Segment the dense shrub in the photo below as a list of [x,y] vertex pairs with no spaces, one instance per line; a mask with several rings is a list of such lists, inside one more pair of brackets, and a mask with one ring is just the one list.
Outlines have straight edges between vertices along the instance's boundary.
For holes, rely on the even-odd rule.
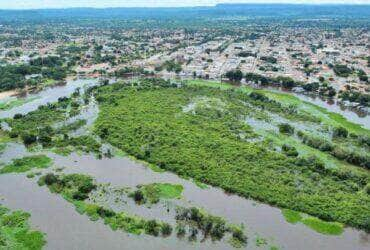
[[301,132],[299,135],[302,140],[303,143],[309,146],[320,150],[321,151],[325,152],[329,152],[333,150],[334,146],[328,141],[322,138],[316,137],[310,136],[312,135],[305,134]]
[[347,138],[348,134],[348,130],[342,127],[336,127],[335,129],[334,127],[333,133],[333,137],[338,137],[338,138],[342,137],[343,138]]
[[171,235],[172,231],[172,229],[171,225],[167,224],[169,223],[166,223],[162,224],[161,228],[161,232],[163,236],[167,236]]
[[282,149],[283,153],[287,155],[287,156],[291,156],[295,157],[298,156],[298,153],[295,147],[284,144],[282,147]]
[[294,134],[294,127],[293,127],[289,124],[287,123],[283,123],[278,125],[280,133],[288,134],[290,135]]
[[58,181],[58,177],[55,174],[51,173],[49,173],[45,175],[44,178],[44,183],[49,186],[54,184],[55,183],[59,182]]
[[21,138],[23,142],[26,146],[30,145],[36,142],[37,140],[37,136],[33,134],[22,134]]
[[158,236],[161,228],[160,224],[155,220],[150,220],[145,223],[145,230],[146,234],[152,235],[154,236]]

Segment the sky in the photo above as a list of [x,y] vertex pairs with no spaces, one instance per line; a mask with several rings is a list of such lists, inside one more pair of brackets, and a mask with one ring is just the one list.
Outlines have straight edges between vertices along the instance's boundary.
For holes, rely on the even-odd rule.
[[171,7],[194,6],[211,6],[220,3],[293,3],[318,4],[329,3],[352,4],[370,4],[370,0],[0,0],[0,9],[17,9],[60,8],[83,7],[94,7],[98,8],[115,7]]

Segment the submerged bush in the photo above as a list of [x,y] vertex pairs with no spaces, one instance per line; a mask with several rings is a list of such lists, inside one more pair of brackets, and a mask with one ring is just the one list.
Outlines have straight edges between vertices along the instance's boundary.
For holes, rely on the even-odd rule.
[[185,208],[179,207],[176,211],[176,219],[178,222],[178,234],[182,235],[184,234],[183,223],[193,226],[190,230],[190,234],[189,239],[194,240],[199,229],[206,238],[210,236],[213,240],[220,240],[224,237],[226,233],[231,233],[233,236],[235,232],[236,237],[242,239],[247,239],[243,232],[239,227],[232,225],[227,225],[224,219],[220,217],[210,215],[206,213],[195,207]]
[[171,235],[172,231],[172,229],[171,225],[170,225],[167,223],[163,223],[161,227],[161,229],[162,235],[166,237],[167,236]]

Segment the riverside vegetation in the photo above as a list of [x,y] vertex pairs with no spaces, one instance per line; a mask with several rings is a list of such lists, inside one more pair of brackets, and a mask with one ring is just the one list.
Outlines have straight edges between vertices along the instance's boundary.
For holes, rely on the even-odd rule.
[[[164,170],[173,171],[185,178],[191,178],[196,182],[220,187],[225,190],[281,207],[305,213],[327,221],[337,221],[347,225],[369,230],[370,200],[369,196],[370,190],[368,166],[369,148],[369,131],[344,119],[339,115],[329,112],[314,105],[302,102],[289,95],[211,82],[195,81],[185,83],[173,83],[159,79],[144,79],[131,83],[117,83],[109,86],[91,87],[83,97],[78,90],[69,98],[60,98],[57,103],[44,105],[37,110],[24,115],[17,115],[12,119],[4,119],[12,130],[3,132],[7,136],[21,139],[27,146],[40,145],[44,148],[56,150],[61,153],[69,153],[78,150],[101,154],[101,144],[93,135],[69,136],[71,132],[87,123],[83,120],[75,120],[61,127],[54,124],[66,121],[80,112],[82,106],[89,102],[89,96],[94,95],[100,107],[99,116],[95,124],[94,131],[101,139],[137,159],[145,161]],[[145,196],[147,185],[139,188],[144,202],[154,203],[161,197],[160,192],[146,192],[155,196]],[[1,171],[13,172],[20,171],[24,167],[16,167],[13,162]],[[148,190],[157,190],[159,186],[153,185]],[[178,194],[180,189],[172,189]],[[338,149],[342,156],[338,157]]]
[[[101,153],[100,149],[101,145],[93,136],[87,135],[71,136],[69,133],[78,129],[86,125],[86,120],[82,119],[74,119],[81,111],[83,107],[89,104],[89,99],[82,96],[78,88],[72,95],[71,97],[62,97],[58,99],[58,102],[39,106],[37,110],[24,114],[18,114],[14,115],[13,119],[7,118],[2,120],[7,123],[11,129],[8,133],[9,138],[21,140],[26,146],[30,147],[38,145],[45,149],[50,149],[61,154],[69,154],[75,151],[81,151],[98,155]],[[65,122],[65,124],[57,124]]]
[[47,168],[52,164],[52,160],[48,157],[44,155],[36,155],[32,156],[29,156],[17,159],[14,159],[11,164],[6,165],[0,169],[0,174],[17,173],[21,173],[26,172],[33,169],[42,169]]
[[[369,155],[368,145],[369,131],[329,112],[323,115],[324,110],[317,115],[311,111],[316,107],[312,105],[305,109],[298,108],[297,100],[281,95],[265,91],[256,91],[246,88],[234,88],[215,84],[211,87],[199,83],[183,84],[157,79],[146,79],[131,83],[121,83],[95,88],[93,91],[100,108],[99,116],[95,124],[95,132],[105,141],[139,159],[176,173],[180,176],[223,188],[224,190],[281,207],[303,212],[328,221],[335,221],[370,231],[370,193],[368,165]],[[304,135],[318,135],[333,145],[327,147],[315,146],[303,139]],[[344,157],[340,157],[327,148],[341,148]]]
[[44,238],[44,234],[39,231],[35,231],[31,230],[29,223],[30,214],[26,213],[22,211],[11,211],[5,207],[0,205],[0,249],[15,249],[36,250],[40,250],[44,246],[46,242]]
[[[87,175],[79,174],[75,174],[59,175],[51,173],[41,176],[38,182],[40,186],[46,185],[50,191],[61,195],[75,206],[77,211],[81,214],[86,214],[91,220],[95,221],[101,219],[114,230],[120,230],[135,234],[140,234],[144,233],[156,237],[160,235],[166,237],[172,234],[173,228],[170,224],[155,220],[148,220],[135,215],[130,215],[122,211],[118,212],[93,202],[92,193],[98,187],[93,178]],[[247,238],[244,233],[242,228],[236,225],[228,224],[221,217],[213,216],[200,209],[195,207],[189,208],[178,207],[176,211],[177,231],[177,236],[181,238],[185,236],[188,231],[190,241],[195,241],[200,230],[204,240],[210,236],[213,241],[220,240],[228,233],[232,236],[228,239],[234,247],[243,247],[247,242]],[[176,185],[155,183],[150,185],[142,186],[142,188],[154,190],[151,195],[146,197],[156,198],[155,202],[158,202],[160,198],[166,199],[177,198],[181,195],[182,189],[182,185]]]

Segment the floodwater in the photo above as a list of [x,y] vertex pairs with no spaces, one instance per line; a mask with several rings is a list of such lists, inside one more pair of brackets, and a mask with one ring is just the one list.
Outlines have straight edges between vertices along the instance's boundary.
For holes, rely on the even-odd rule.
[[[172,173],[158,173],[145,166],[126,157],[120,157],[97,159],[91,155],[84,155],[72,154],[66,157],[51,153],[47,153],[54,161],[54,167],[42,171],[47,173],[56,167],[63,167],[63,173],[83,173],[91,175],[100,183],[109,183],[114,187],[130,187],[134,189],[137,185],[158,182],[175,183],[184,185],[183,199],[152,205],[150,209],[144,205],[138,206],[129,198],[123,196],[124,202],[108,203],[116,210],[122,210],[148,218],[155,218],[174,223],[174,207],[178,205],[187,207],[192,206],[202,207],[211,214],[224,217],[228,222],[245,225],[248,238],[247,249],[267,249],[273,245],[283,249],[301,250],[322,249],[344,250],[351,249],[361,250],[370,249],[370,234],[347,227],[341,236],[329,236],[320,234],[299,223],[294,225],[286,222],[280,209],[235,195],[227,194],[220,189],[211,187],[202,189],[189,180],[185,180]],[[174,233],[167,238],[128,234],[121,231],[113,231],[100,221],[92,222],[87,216],[78,214],[72,205],[59,196],[50,192],[46,187],[39,187],[36,182],[37,178],[29,179],[23,174],[0,175],[0,203],[13,209],[20,209],[31,213],[31,223],[33,227],[46,233],[47,244],[45,249],[74,249],[78,250],[105,249],[233,249],[225,240],[216,243],[209,240],[202,242],[190,242],[186,239],[178,239]],[[21,157],[30,153],[19,143],[8,143],[6,149],[0,156],[1,162],[8,162],[12,159]],[[77,88],[89,82],[79,82],[74,88],[66,86],[50,91],[40,92],[42,102],[37,105],[55,101],[63,95],[56,94],[59,90],[69,95]],[[8,117],[16,113],[26,113],[37,108],[36,104],[27,103],[15,111],[0,112],[0,117]],[[97,110],[94,102],[91,107],[83,114],[85,118],[93,117]],[[255,240],[258,236],[267,239],[268,245],[257,248]]]
[[92,86],[98,84],[98,79],[79,79],[75,80],[68,81],[66,85],[51,87],[34,94],[28,94],[26,98],[31,98],[37,96],[38,98],[32,101],[28,102],[21,106],[15,107],[9,110],[1,111],[0,114],[0,118],[13,117],[16,113],[24,114],[28,113],[37,109],[40,105],[44,105],[48,103],[56,102],[60,97],[70,96],[77,88],[82,88],[86,86]]
[[324,108],[328,110],[329,111],[340,114],[348,120],[354,123],[356,123],[362,125],[365,129],[370,129],[370,119],[368,115],[366,114],[360,113],[332,102],[333,101],[324,100],[318,97],[314,97],[302,94],[294,93],[293,94],[300,99]]
[[289,93],[295,96],[301,100],[314,104],[318,106],[326,109],[331,112],[340,114],[348,120],[354,123],[361,125],[366,129],[370,129],[370,120],[369,115],[363,112],[360,112],[357,110],[345,107],[339,104],[332,100],[326,100],[318,96],[315,96],[283,90],[279,88],[268,87],[269,90],[274,91],[285,93]]
[[[91,175],[100,183],[108,183],[116,187],[129,187],[134,188],[140,184],[147,184],[158,182],[180,184],[184,186],[183,199],[171,201],[168,205],[157,204],[149,208],[144,205],[138,206],[129,198],[115,206],[129,213],[139,215],[149,219],[156,218],[169,222],[173,222],[174,210],[175,205],[201,207],[213,215],[221,216],[231,223],[244,224],[249,238],[247,249],[255,249],[255,239],[258,235],[268,240],[269,244],[278,246],[284,249],[370,249],[370,236],[363,232],[347,227],[341,236],[328,236],[320,234],[308,228],[302,224],[293,225],[286,222],[279,209],[234,195],[227,194],[220,189],[211,187],[203,189],[190,181],[182,179],[171,173],[156,173],[149,168],[128,158],[110,158],[97,159],[91,155],[83,155],[73,154],[67,157],[48,153],[49,157],[53,158],[55,167],[64,167],[63,173],[83,173]],[[232,249],[225,241],[212,243],[209,239],[203,242],[188,243],[186,239],[180,240],[173,236],[167,238],[130,235],[120,231],[114,232],[108,227],[99,222],[91,222],[87,216],[80,215],[74,210],[73,206],[59,196],[51,193],[46,187],[40,187],[36,184],[36,180],[26,178],[24,174],[0,175],[0,196],[4,199],[0,202],[13,209],[22,209],[31,213],[31,221],[35,229],[39,229],[46,233],[47,249],[101,249],[105,247],[109,249],[132,249],[137,246],[141,249]],[[20,157],[25,148],[19,144],[14,144],[5,150],[4,156],[10,157],[15,154],[10,151],[15,151]],[[172,209],[167,213],[167,207]]]

